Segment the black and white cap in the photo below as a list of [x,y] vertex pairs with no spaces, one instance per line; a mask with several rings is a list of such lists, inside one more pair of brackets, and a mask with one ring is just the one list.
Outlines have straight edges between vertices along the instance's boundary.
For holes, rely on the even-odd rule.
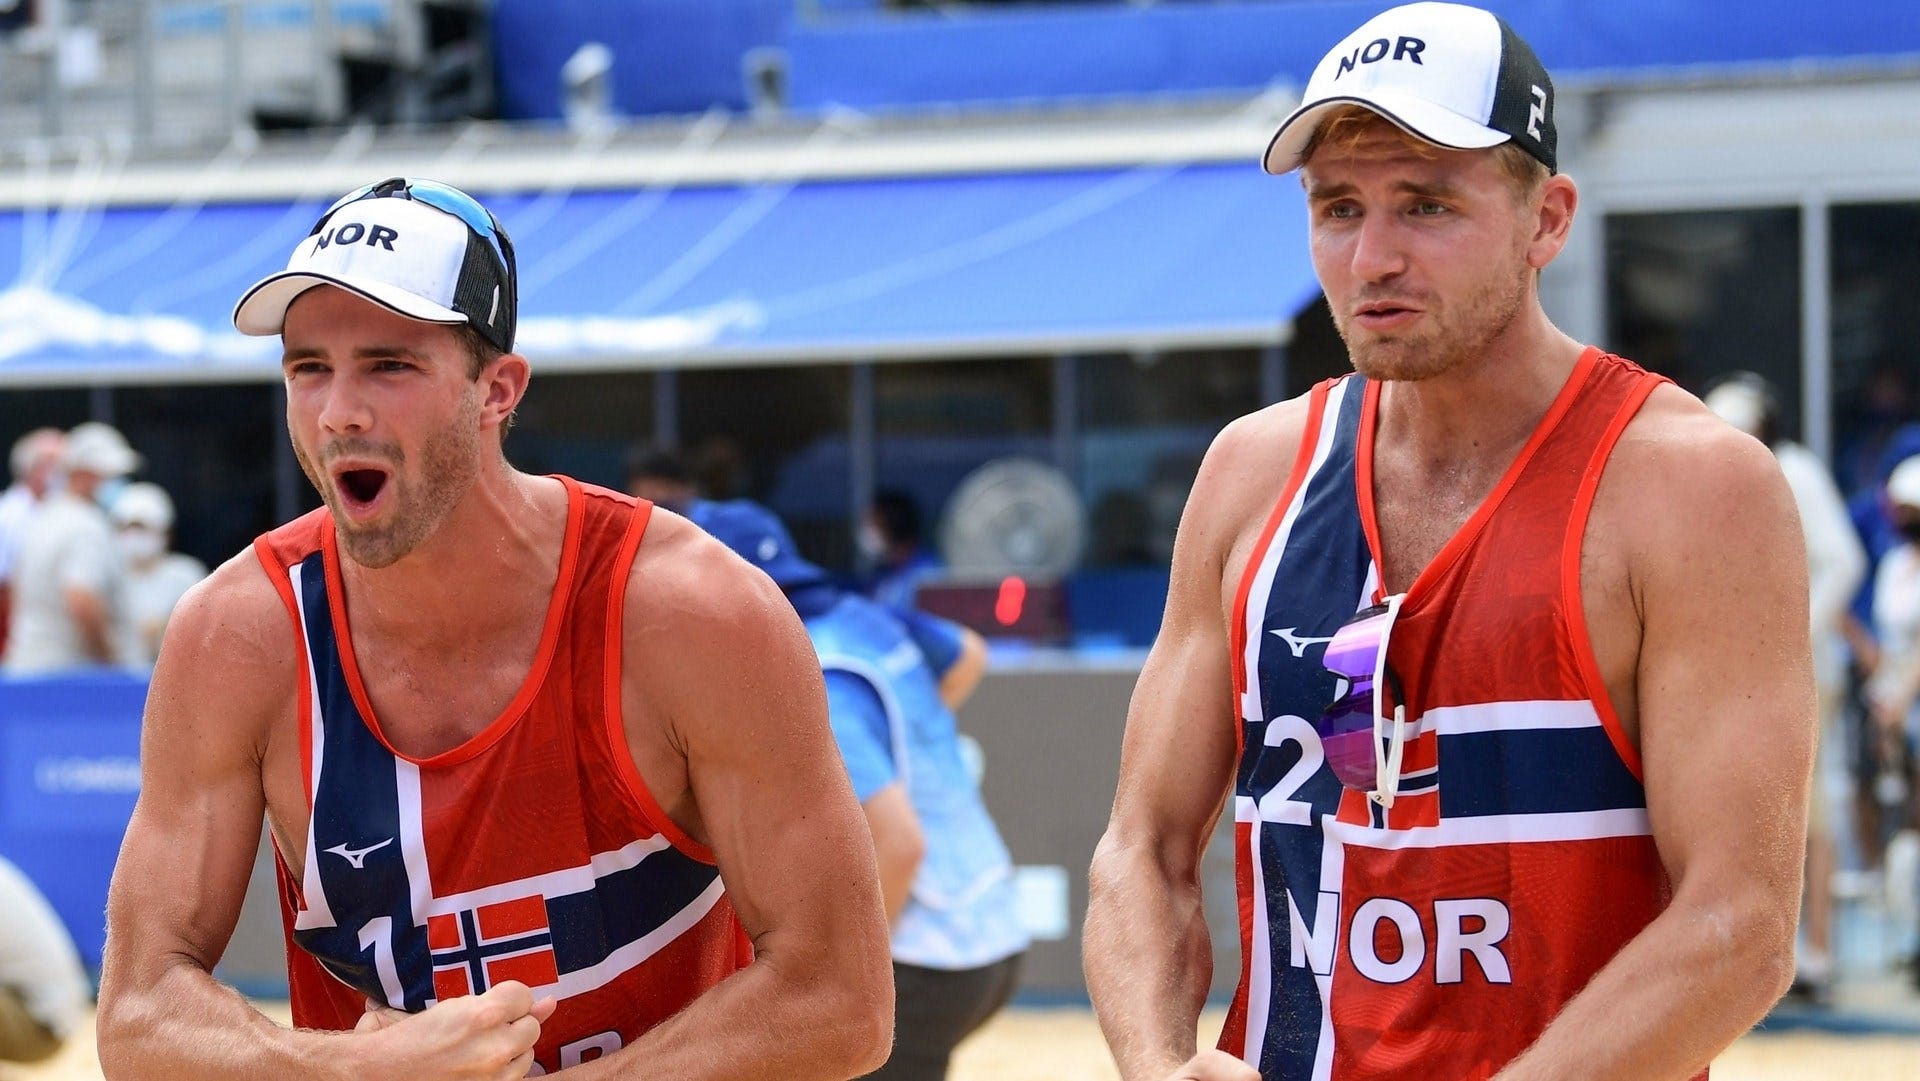
[[1301,166],[1301,155],[1325,116],[1342,105],[1358,105],[1374,111],[1420,139],[1451,149],[1484,149],[1512,141],[1553,171],[1557,171],[1552,82],[1532,50],[1504,20],[1485,10],[1453,3],[1419,2],[1392,8],[1366,22],[1321,59],[1309,82],[1301,105],[1280,127],[1263,157],[1268,173],[1283,174]]
[[[516,319],[516,294],[511,263],[489,238],[451,210],[407,193],[407,182],[398,178],[348,197],[321,218],[311,235],[296,248],[285,270],[262,279],[244,294],[232,315],[236,328],[244,334],[264,336],[282,333],[288,307],[307,290],[320,285],[336,286],[412,319],[450,325],[469,324],[503,353],[512,351]],[[458,192],[462,214],[487,213],[468,197]],[[489,216],[481,219],[500,235]]]

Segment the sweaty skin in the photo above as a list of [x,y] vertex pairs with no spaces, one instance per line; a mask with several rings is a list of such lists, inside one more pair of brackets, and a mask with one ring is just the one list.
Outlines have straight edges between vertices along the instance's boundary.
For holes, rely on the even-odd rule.
[[[1641,756],[1651,829],[1674,891],[1669,907],[1605,966],[1497,1081],[1689,1078],[1760,1018],[1790,981],[1815,722],[1805,556],[1791,496],[1767,449],[1721,423],[1686,392],[1661,386],[1626,427],[1603,474],[1581,550],[1581,597],[1607,694]],[[1539,303],[1535,276],[1564,246],[1578,198],[1573,181],[1559,175],[1522,194],[1487,152],[1452,152],[1421,144],[1380,120],[1355,139],[1318,150],[1304,168],[1314,265],[1357,370],[1383,380],[1373,479],[1387,591],[1404,590],[1491,491],[1570,374],[1582,347],[1550,324]],[[1198,875],[1201,855],[1232,789],[1237,718],[1227,645],[1234,592],[1298,447],[1308,408],[1304,397],[1273,406],[1229,424],[1208,452],[1179,527],[1165,621],[1131,700],[1116,804],[1093,863],[1085,952],[1089,988],[1122,1076],[1129,1081],[1259,1081],[1257,1071],[1218,1049],[1196,1054],[1196,1023],[1212,974]]]
[[[678,827],[714,850],[736,913],[755,944],[755,961],[625,1048],[569,1070],[579,1078],[847,1078],[877,1066],[890,1045],[892,979],[872,845],[829,734],[821,675],[800,622],[772,583],[682,518],[655,513],[634,562],[625,609],[621,695],[627,742],[642,777]],[[285,610],[256,558],[248,551],[227,562],[182,601],[162,644],[143,725],[143,787],[114,876],[99,1017],[100,1062],[110,1079],[500,1079],[525,1077],[541,1024],[554,1008],[514,982],[414,1014],[372,1011],[354,1033],[295,1032],[274,1024],[209,975],[231,934],[247,885],[263,814],[288,865],[302,866],[308,825],[294,710],[300,660]],[[500,430],[526,390],[527,361],[508,353],[471,377],[468,355],[448,328],[407,319],[327,286],[302,294],[289,311],[285,329],[289,427],[300,459],[336,514],[353,648],[382,662],[362,667],[386,735],[404,754],[428,756],[462,744],[501,712],[525,678],[557,571],[566,511],[561,482],[514,472],[500,453]],[[348,470],[385,474],[382,484],[349,490]],[[488,582],[486,605],[473,604],[473,582]]]

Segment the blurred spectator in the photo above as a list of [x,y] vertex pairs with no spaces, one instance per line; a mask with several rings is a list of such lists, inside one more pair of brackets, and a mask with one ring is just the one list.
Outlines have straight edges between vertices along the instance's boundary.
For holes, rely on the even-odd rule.
[[1916,700],[1920,700],[1920,455],[1906,459],[1892,472],[1885,490],[1893,522],[1901,540],[1881,560],[1876,582],[1873,608],[1881,658],[1866,692],[1880,746],[1878,797],[1898,814],[1897,835],[1887,848],[1888,894],[1905,903],[1896,906],[1911,910],[1920,882],[1914,882],[1915,860],[1896,858],[1896,851],[1912,856],[1920,844],[1920,800],[1916,800],[1916,742],[1920,737],[1920,716],[1916,715]]
[[678,450],[663,444],[633,447],[626,458],[626,482],[628,494],[651,502],[686,517],[700,497],[693,471]]
[[1886,555],[1903,541],[1894,524],[1886,487],[1896,467],[1909,457],[1920,456],[1920,423],[1909,423],[1896,430],[1886,441],[1872,484],[1852,497],[1848,512],[1868,554],[1868,576],[1855,597],[1845,626],[1852,659],[1850,690],[1855,702],[1850,711],[1854,726],[1851,762],[1855,782],[1853,794],[1854,833],[1859,843],[1864,871],[1877,874],[1881,864],[1882,849],[1893,824],[1879,796],[1876,779],[1881,773],[1881,743],[1876,737],[1864,694],[1880,663],[1880,646],[1875,628],[1878,621],[1873,608],[1879,572]]
[[12,483],[0,496],[0,655],[4,655],[7,633],[12,565],[29,530],[31,520],[52,487],[59,464],[64,436],[57,428],[42,428],[27,433],[13,444],[9,460]]
[[1892,438],[1900,428],[1918,419],[1905,366],[1897,364],[1885,364],[1871,371],[1864,382],[1855,409],[1846,417],[1836,457],[1836,471],[1846,491],[1854,495],[1866,489],[1876,489],[1884,482]]
[[0,857],[0,967],[0,1062],[38,1062],[53,1057],[83,1018],[89,1006],[90,989],[76,948],[64,925],[36,887],[11,863]]
[[76,426],[66,437],[61,461],[66,475],[65,488],[46,499],[16,559],[13,621],[4,668],[11,675],[37,674],[120,661],[126,639],[124,567],[109,518],[97,501],[102,485],[135,471],[142,461],[115,428],[97,422]]
[[927,543],[919,507],[911,495],[900,490],[884,490],[876,494],[862,521],[857,538],[860,553],[874,569],[867,593],[882,606],[904,609],[913,607],[919,586],[925,581],[939,576],[944,570],[943,562]]
[[1842,795],[1847,785],[1842,714],[1847,683],[1843,625],[1848,605],[1864,578],[1867,558],[1839,490],[1827,468],[1811,450],[1782,436],[1777,391],[1766,379],[1752,372],[1735,372],[1716,382],[1704,397],[1705,404],[1728,423],[1767,444],[1775,455],[1798,507],[1808,555],[1811,629],[1821,723],[1814,792],[1810,805],[1805,908],[1802,914],[1803,943],[1798,958],[1794,989],[1820,1002],[1830,998],[1832,974],[1832,888],[1836,847],[1828,807]]
[[1011,858],[981,796],[953,711],[972,693],[985,669],[986,643],[973,632],[923,613],[894,611],[833,586],[826,571],[802,558],[779,518],[755,503],[741,500],[706,504],[696,522],[775,580],[799,613],[822,661],[832,730],[873,835],[892,936],[896,991],[896,1035],[893,1056],[872,1078],[887,1081],[934,1081],[945,1076],[953,1048],[1005,1006],[1014,990],[1028,940],[1019,918]]
[[130,632],[122,660],[129,665],[150,669],[154,662],[170,615],[184,593],[208,574],[205,564],[190,556],[170,551],[171,532],[175,516],[174,505],[164,489],[154,484],[142,482],[128,485],[115,499],[108,513],[118,530],[118,540],[126,571],[126,614]]

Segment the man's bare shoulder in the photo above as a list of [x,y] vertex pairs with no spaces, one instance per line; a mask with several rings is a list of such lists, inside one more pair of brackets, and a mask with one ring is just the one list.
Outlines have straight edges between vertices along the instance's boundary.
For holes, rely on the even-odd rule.
[[177,706],[191,713],[216,712],[223,717],[268,721],[296,699],[300,659],[290,613],[254,551],[250,547],[223,563],[184,595],[170,617],[154,675],[148,713],[164,716]]
[[1216,546],[1222,555],[1249,526],[1257,529],[1283,488],[1297,456],[1310,413],[1310,396],[1302,395],[1241,416],[1224,427],[1213,440],[1194,483],[1183,528],[1204,529],[1218,541]]
[[799,625],[788,602],[772,581],[694,524],[679,515],[656,509],[648,524],[629,577],[625,603],[625,638],[630,658],[652,669],[689,662],[734,664],[744,655],[737,651],[769,644],[774,626],[784,633]]
[[1797,524],[1797,511],[1776,458],[1764,444],[1724,423],[1691,394],[1668,384],[1657,388],[1622,434],[1611,456],[1603,491],[1636,533],[1656,546],[1655,550],[1677,554],[1669,545],[1682,538],[1709,538],[1721,543],[1744,537],[1749,542],[1782,534],[1779,524]]

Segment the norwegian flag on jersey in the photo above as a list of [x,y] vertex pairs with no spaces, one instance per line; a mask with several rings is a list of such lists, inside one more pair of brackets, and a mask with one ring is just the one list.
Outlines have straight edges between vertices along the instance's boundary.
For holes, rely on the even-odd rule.
[[535,988],[554,984],[559,977],[547,907],[543,896],[534,895],[428,917],[427,933],[435,995],[441,1001],[472,994],[478,994],[503,981],[516,980]]

